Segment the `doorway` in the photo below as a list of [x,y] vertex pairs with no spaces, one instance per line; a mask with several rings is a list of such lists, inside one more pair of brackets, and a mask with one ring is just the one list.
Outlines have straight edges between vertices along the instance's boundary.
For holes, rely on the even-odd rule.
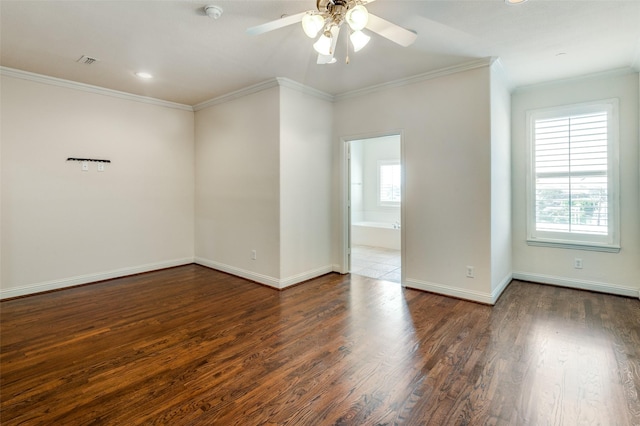
[[347,141],[348,201],[347,199],[348,235],[347,259],[349,263],[348,269],[350,273],[398,283],[402,283],[402,187],[401,134],[394,134]]

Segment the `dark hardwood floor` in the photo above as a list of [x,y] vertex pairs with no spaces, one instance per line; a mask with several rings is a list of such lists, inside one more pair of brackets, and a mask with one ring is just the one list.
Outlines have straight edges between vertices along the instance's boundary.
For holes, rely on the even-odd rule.
[[327,275],[281,292],[202,267],[190,265],[1,303],[0,416],[1,425],[87,425],[92,424],[243,425],[640,425],[640,301],[633,299],[513,281],[494,308],[487,306],[402,288],[397,284],[356,276]]

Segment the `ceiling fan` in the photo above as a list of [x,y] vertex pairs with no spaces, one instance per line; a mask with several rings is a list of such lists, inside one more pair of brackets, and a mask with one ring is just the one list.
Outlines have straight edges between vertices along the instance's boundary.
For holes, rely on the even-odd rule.
[[[404,47],[411,45],[417,37],[416,33],[392,23],[368,12],[364,5],[372,2],[375,0],[316,0],[316,9],[289,16],[246,29],[248,34],[257,35],[301,22],[305,34],[312,39],[317,39],[313,46],[318,53],[317,64],[328,64],[337,62],[334,56],[335,49],[342,24],[346,22],[350,34],[349,38],[355,53],[363,48],[371,38],[361,30],[367,29]],[[345,61],[349,63],[348,53]]]

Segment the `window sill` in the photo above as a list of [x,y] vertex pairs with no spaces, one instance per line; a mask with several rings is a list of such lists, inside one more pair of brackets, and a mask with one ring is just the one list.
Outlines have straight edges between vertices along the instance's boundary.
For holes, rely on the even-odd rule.
[[559,241],[537,240],[528,239],[527,244],[531,246],[560,248],[567,249],[579,250],[594,251],[614,253],[619,253],[622,247],[615,245],[606,245],[594,243],[584,243],[565,241]]

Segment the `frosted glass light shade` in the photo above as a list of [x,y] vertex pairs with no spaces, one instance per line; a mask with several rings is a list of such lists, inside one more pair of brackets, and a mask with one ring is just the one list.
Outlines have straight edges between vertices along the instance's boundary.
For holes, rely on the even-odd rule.
[[317,14],[305,14],[302,20],[302,26],[304,31],[307,36],[311,38],[315,38],[320,30],[324,27],[324,18]]
[[348,24],[353,31],[359,31],[363,29],[367,25],[368,21],[368,12],[366,8],[361,5],[357,5],[348,11],[345,18]]
[[313,46],[316,51],[317,52],[322,55],[331,55],[331,51],[332,41],[331,37],[328,36],[324,34],[313,44]]
[[355,31],[350,35],[350,39],[353,45],[354,51],[354,52],[358,52],[360,50],[365,47],[370,40],[370,37],[365,34],[361,31]]

